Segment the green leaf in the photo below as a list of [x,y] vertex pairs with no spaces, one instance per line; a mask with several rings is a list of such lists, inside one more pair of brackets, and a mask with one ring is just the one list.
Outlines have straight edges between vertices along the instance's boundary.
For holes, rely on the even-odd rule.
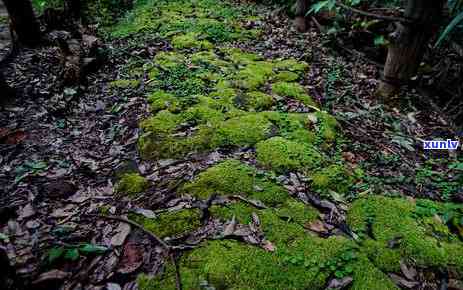
[[47,252],[48,262],[51,264],[61,257],[64,254],[65,250],[63,247],[54,247]]
[[78,260],[80,256],[79,251],[78,249],[74,248],[72,249],[70,249],[66,250],[64,257],[64,258],[69,260],[74,261]]
[[107,247],[91,244],[83,244],[79,249],[80,252],[87,254],[101,254],[107,251],[108,249]]
[[377,46],[381,46],[385,44],[386,42],[386,41],[383,35],[379,35],[375,37],[374,40],[374,45]]
[[458,24],[462,21],[463,21],[463,11],[462,11],[451,21],[440,36],[438,40],[435,45],[435,47],[439,47],[441,44],[447,37]]
[[342,271],[338,270],[336,271],[335,272],[335,277],[338,278],[343,278],[344,277],[344,273]]
[[33,169],[40,170],[38,169],[43,169],[47,167],[47,164],[45,162],[41,161],[32,162],[28,161],[29,162],[25,162],[25,165],[30,168]]

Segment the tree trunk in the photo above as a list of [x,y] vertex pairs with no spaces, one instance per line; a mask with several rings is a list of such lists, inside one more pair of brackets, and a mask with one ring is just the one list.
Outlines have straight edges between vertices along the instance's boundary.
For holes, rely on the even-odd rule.
[[296,3],[295,12],[295,16],[294,25],[297,31],[302,32],[306,32],[308,29],[308,22],[306,16],[310,6],[310,0],[297,0]]
[[388,98],[397,93],[400,85],[409,81],[416,73],[420,62],[424,53],[426,45],[430,38],[436,30],[438,24],[441,17],[444,0],[408,0],[405,12],[405,18],[411,20],[411,23],[398,23],[396,30],[391,36],[391,44],[389,48],[382,81],[378,90],[378,94],[384,98]]
[[12,29],[15,33],[18,41],[24,45],[29,46],[33,46],[37,45],[40,41],[40,30],[39,25],[35,17],[32,6],[31,2],[28,0],[3,0],[8,12],[11,21],[11,25]]

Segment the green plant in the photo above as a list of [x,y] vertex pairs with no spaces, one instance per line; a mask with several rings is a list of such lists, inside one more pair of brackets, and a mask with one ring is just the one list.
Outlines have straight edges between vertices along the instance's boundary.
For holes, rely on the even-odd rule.
[[455,30],[458,25],[463,21],[463,11],[462,11],[457,15],[452,19],[452,20],[446,27],[439,37],[435,45],[435,47],[439,47],[443,42],[450,34],[453,30]]
[[56,246],[48,250],[45,255],[46,261],[48,264],[52,264],[59,260],[59,259],[63,259],[69,261],[75,261],[79,259],[80,255],[97,254],[102,254],[108,250],[106,247],[92,244],[85,243],[83,244],[75,245],[65,244],[67,245]]

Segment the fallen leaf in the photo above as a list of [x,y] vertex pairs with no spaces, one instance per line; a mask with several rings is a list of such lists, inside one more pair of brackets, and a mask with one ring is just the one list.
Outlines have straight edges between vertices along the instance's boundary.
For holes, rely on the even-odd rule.
[[273,244],[273,243],[267,240],[264,240],[262,243],[262,248],[270,252],[274,252],[276,249],[276,248]]
[[314,221],[306,225],[306,229],[307,228],[312,231],[318,233],[328,233],[328,230],[323,222],[317,219],[317,220]]
[[122,257],[119,263],[118,273],[127,274],[131,273],[135,271],[142,265],[143,261],[143,257],[144,249],[142,245],[133,242],[129,242],[125,244]]
[[345,277],[341,279],[339,279],[335,278],[330,281],[328,285],[327,289],[342,289],[352,283],[353,279],[352,277]]
[[111,239],[111,245],[114,246],[122,246],[125,241],[131,230],[131,228],[129,224],[121,222],[117,228],[115,229],[116,233]]
[[400,263],[400,267],[402,272],[407,279],[410,280],[414,280],[417,274],[417,272],[412,266],[408,267],[402,260],[398,263]]
[[41,284],[46,282],[57,281],[63,280],[70,276],[71,273],[58,270],[55,269],[41,274],[37,279],[32,282],[33,285]]
[[388,276],[399,286],[408,288],[412,288],[418,285],[419,283],[415,281],[410,281],[396,274],[392,273]]
[[28,218],[32,216],[36,213],[34,208],[32,204],[30,203],[28,203],[21,209],[18,215],[19,215],[18,220],[22,220]]

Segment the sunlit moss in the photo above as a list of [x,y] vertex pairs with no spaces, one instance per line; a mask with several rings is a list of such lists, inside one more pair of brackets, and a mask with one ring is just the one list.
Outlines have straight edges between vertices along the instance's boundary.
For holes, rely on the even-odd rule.
[[281,137],[273,137],[257,144],[256,149],[257,155],[257,159],[260,164],[278,172],[282,172],[294,170],[309,169],[314,168],[320,165],[322,161],[322,156],[315,148],[307,144],[291,141]]
[[122,175],[116,186],[116,192],[123,194],[126,194],[130,196],[133,196],[144,191],[145,190],[149,187],[149,183],[146,179],[146,178],[142,176],[137,173],[127,173]]
[[213,194],[226,195],[230,195],[239,194],[257,199],[270,205],[280,204],[288,198],[288,194],[284,188],[262,178],[256,176],[257,172],[253,167],[244,164],[237,160],[228,160],[214,166],[199,174],[197,178],[183,187],[182,191],[193,195],[203,199],[206,199]]
[[199,36],[199,34],[197,33],[191,32],[186,34],[173,37],[172,42],[172,44],[175,48],[180,49],[192,48],[203,49],[209,49],[213,47],[211,43],[209,41],[205,40],[198,40]]
[[200,211],[196,209],[185,209],[183,210],[163,213],[159,214],[156,218],[148,218],[141,215],[135,214],[130,214],[129,218],[143,226],[143,228],[152,232],[160,237],[173,236],[185,233],[195,229],[200,226]]
[[277,82],[272,85],[272,92],[282,97],[287,97],[295,99],[301,101],[302,103],[306,105],[315,106],[316,104],[315,103],[310,96],[306,94],[305,90],[300,84],[293,82]]

